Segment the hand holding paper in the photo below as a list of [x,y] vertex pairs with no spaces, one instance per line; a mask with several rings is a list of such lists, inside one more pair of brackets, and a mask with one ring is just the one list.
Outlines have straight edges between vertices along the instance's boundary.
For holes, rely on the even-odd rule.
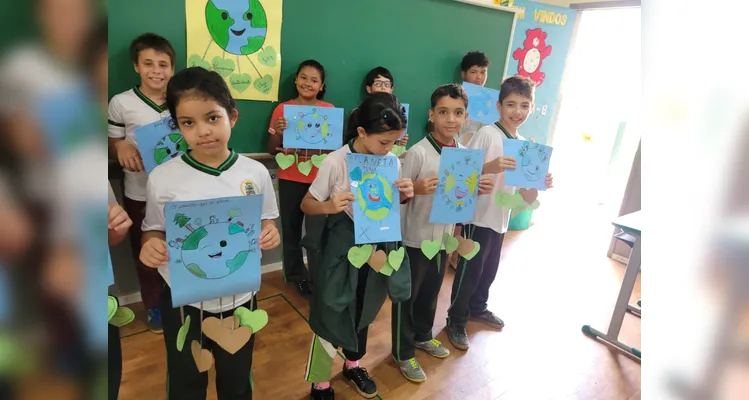
[[331,205],[331,211],[333,211],[328,214],[336,214],[345,211],[352,201],[353,202],[355,199],[355,195],[351,192],[340,192],[336,193],[333,193],[328,203]]
[[401,178],[395,181],[394,180],[394,185],[399,188],[401,193],[403,194],[404,198],[412,198],[414,195],[414,190],[413,181],[409,178]]
[[261,250],[270,250],[279,246],[280,244],[280,236],[277,228],[274,221],[270,220],[264,220],[260,223],[262,227],[259,240],[260,241],[259,246]]
[[434,194],[436,190],[437,185],[439,182],[439,178],[436,176],[432,177],[419,179],[414,182],[414,195],[427,195]]
[[479,185],[479,195],[484,195],[489,194],[493,191],[494,183],[493,179],[485,175],[480,178]]
[[151,268],[156,268],[169,261],[169,256],[166,242],[164,239],[156,237],[152,237],[143,244],[140,255],[140,260],[145,265]]

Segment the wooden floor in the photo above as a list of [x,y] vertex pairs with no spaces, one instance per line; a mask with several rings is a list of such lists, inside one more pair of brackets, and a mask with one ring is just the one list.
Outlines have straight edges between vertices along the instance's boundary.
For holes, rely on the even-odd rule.
[[[606,258],[606,249],[613,228],[605,221],[592,221],[581,224],[545,218],[526,231],[508,233],[502,253],[500,269],[491,293],[490,308],[504,320],[507,326],[500,333],[471,322],[467,325],[472,348],[465,353],[450,346],[443,330],[453,276],[448,272],[442,288],[434,331],[437,338],[450,347],[453,355],[443,360],[434,359],[423,353],[416,354],[429,379],[421,384],[410,383],[403,378],[391,357],[390,320],[390,302],[385,305],[370,329],[368,351],[362,363],[377,383],[380,396],[385,399],[431,399],[543,400],[547,399],[624,400],[640,398],[640,364],[582,335],[580,328],[587,323],[605,332],[625,266]],[[308,303],[283,282],[280,271],[264,275],[259,304],[270,316],[270,323],[256,338],[253,367],[255,399],[302,399],[308,397],[309,385],[303,379],[312,334],[305,319],[308,314]],[[164,337],[144,330],[142,305],[133,305],[139,317],[131,324],[122,328],[123,374],[120,399],[164,399],[166,383]],[[335,360],[333,384],[338,399],[355,399],[362,398],[339,375],[343,360]],[[624,322],[620,339],[634,346],[640,347],[640,320],[628,314]],[[636,301],[640,295],[639,277],[631,300]],[[216,399],[215,390],[211,383],[208,399]]]

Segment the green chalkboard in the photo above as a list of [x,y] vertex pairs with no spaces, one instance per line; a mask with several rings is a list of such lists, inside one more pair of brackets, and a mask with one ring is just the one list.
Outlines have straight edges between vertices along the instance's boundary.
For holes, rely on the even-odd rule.
[[[513,14],[450,0],[381,0],[377,1],[309,0],[284,0],[282,36],[282,66],[279,100],[284,101],[294,96],[293,76],[299,63],[306,59],[314,58],[325,65],[327,90],[325,100],[346,109],[346,116],[365,96],[362,87],[364,76],[369,69],[381,65],[391,70],[396,80],[395,94],[404,102],[410,104],[409,136],[411,145],[423,137],[431,93],[438,85],[459,81],[459,63],[464,53],[474,50],[484,51],[492,61],[486,86],[498,88],[502,78],[512,28]],[[169,39],[177,52],[177,71],[186,65],[185,0],[110,0],[108,7],[109,23],[109,97],[135,86],[138,80],[128,56],[129,42],[143,32],[154,32]],[[266,153],[266,137],[272,111],[277,103],[250,101],[238,101],[240,120],[234,128],[230,145],[241,153]]]

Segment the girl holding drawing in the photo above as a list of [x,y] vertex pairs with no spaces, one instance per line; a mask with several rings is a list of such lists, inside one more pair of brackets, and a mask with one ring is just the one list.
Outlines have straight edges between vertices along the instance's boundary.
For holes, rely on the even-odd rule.
[[[325,107],[334,107],[334,105],[322,100],[325,93],[325,71],[323,66],[315,60],[306,60],[299,65],[295,79],[297,97],[279,104],[273,111],[269,130],[268,151],[274,155],[278,153],[291,154],[298,154],[297,162],[285,169],[278,168],[280,207],[283,217],[281,221],[283,240],[283,270],[285,282],[294,282],[303,296],[309,296],[311,292],[307,271],[304,264],[301,243],[302,225],[306,218],[305,228],[310,238],[320,236],[317,228],[323,225],[324,217],[305,216],[299,206],[317,174],[318,170],[313,164],[306,174],[301,172],[297,165],[310,160],[311,155],[318,155],[326,152],[317,150],[299,152],[295,149],[286,149],[282,147],[284,131],[289,124],[284,117],[284,105],[299,105]],[[308,258],[315,255],[308,253]],[[309,258],[311,267],[314,263]]]
[[[204,316],[233,320],[234,311],[243,306],[254,311],[256,299],[255,292],[239,293],[216,299],[210,299],[180,308],[173,308],[168,266],[169,254],[165,237],[166,224],[164,207],[167,202],[186,201],[259,194],[263,194],[259,248],[265,252],[280,245],[280,237],[274,221],[279,215],[270,174],[262,164],[249,158],[240,156],[228,147],[231,130],[238,118],[235,103],[223,78],[217,73],[198,67],[191,67],[177,73],[170,81],[167,88],[166,100],[171,115],[173,128],[178,128],[192,150],[155,168],[148,179],[146,215],[143,224],[144,239],[140,259],[148,267],[157,268],[167,283],[161,305],[167,357],[168,387],[167,399],[206,399],[208,371],[212,363],[216,364],[216,388],[220,399],[251,399],[251,369],[254,338],[254,331],[249,339],[231,352],[223,341],[210,339],[201,333],[208,331],[203,327]],[[219,246],[227,246],[223,240]]]
[[[406,118],[401,105],[395,96],[387,93],[376,93],[367,98],[359,107],[357,127],[357,135],[340,149],[332,152],[323,162],[316,177],[300,206],[307,215],[328,215],[321,239],[323,251],[319,266],[314,270],[316,287],[310,307],[310,326],[315,333],[305,375],[307,381],[313,383],[311,398],[317,400],[334,399],[334,393],[330,385],[332,361],[338,347],[342,347],[346,358],[342,375],[354,384],[361,395],[369,399],[377,395],[376,385],[359,363],[366,351],[368,329],[389,294],[393,302],[405,301],[410,295],[410,271],[408,257],[404,252],[400,268],[389,276],[379,273],[366,264],[357,269],[350,260],[355,244],[352,202],[356,199],[350,188],[347,159],[350,152],[394,157],[390,150],[406,128]],[[403,204],[413,197],[413,182],[406,177],[394,180],[393,185],[399,189]],[[392,251],[394,242],[372,244],[373,249]]]

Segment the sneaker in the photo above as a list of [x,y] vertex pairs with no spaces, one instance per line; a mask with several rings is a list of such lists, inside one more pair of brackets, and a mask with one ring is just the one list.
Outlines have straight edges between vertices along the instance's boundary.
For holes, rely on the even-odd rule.
[[310,395],[310,400],[335,400],[335,393],[332,387],[325,389],[316,389],[313,383]]
[[398,365],[403,376],[410,381],[418,383],[424,382],[427,378],[422,368],[418,362],[415,358],[413,358],[403,361],[395,360]]
[[478,315],[471,315],[470,318],[475,321],[483,323],[495,329],[502,329],[505,325],[503,321],[498,317],[488,310],[483,313]]
[[150,331],[157,333],[162,333],[163,331],[160,310],[156,308],[152,308],[147,310],[147,325]]
[[350,368],[343,367],[343,376],[350,381],[353,382],[359,394],[366,398],[374,398],[378,394],[375,382],[370,377],[366,369],[360,367]]
[[431,339],[431,340],[423,342],[415,342],[414,346],[425,351],[430,355],[437,358],[445,358],[449,356],[450,352],[440,341],[435,339]]
[[468,350],[470,346],[470,343],[467,337],[466,330],[464,326],[452,326],[448,325],[447,328],[448,339],[455,348],[462,350]]
[[306,298],[311,296],[312,294],[312,290],[309,282],[306,278],[296,283],[297,288],[301,295]]

